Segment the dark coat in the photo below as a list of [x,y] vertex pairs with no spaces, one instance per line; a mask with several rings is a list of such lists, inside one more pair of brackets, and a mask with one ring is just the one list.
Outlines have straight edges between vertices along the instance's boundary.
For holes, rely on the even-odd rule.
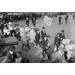
[[56,36],[54,40],[54,43],[57,47],[58,48],[61,42],[61,39]]
[[38,44],[40,39],[40,33],[36,33],[35,40],[36,44]]
[[64,40],[65,38],[64,32],[62,35],[60,32],[59,36],[62,42],[63,38]]
[[46,35],[46,33],[42,31],[41,32],[41,37],[43,40]]

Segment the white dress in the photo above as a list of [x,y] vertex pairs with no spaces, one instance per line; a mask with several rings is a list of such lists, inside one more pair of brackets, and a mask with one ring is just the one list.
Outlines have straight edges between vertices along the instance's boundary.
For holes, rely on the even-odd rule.
[[34,43],[36,33],[35,32],[33,29],[31,29],[29,34],[30,38],[30,43]]
[[21,27],[20,29],[20,33],[21,39],[22,41],[26,41],[25,32],[24,28]]

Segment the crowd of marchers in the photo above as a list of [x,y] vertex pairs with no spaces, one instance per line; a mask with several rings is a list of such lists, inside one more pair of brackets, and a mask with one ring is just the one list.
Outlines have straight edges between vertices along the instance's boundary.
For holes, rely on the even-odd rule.
[[[1,42],[4,38],[15,37],[18,41],[19,43],[21,40],[22,44],[22,48],[21,46],[22,51],[18,52],[16,52],[16,50],[14,49],[16,49],[14,45],[9,46],[4,49],[4,51],[1,47],[0,56],[0,62],[17,63],[19,62],[20,63],[32,62],[31,61],[23,57],[22,52],[25,51],[25,46],[28,50],[28,52],[31,48],[30,44],[34,45],[33,46],[37,45],[35,46],[39,45],[42,49],[42,58],[40,62],[60,63],[75,62],[74,57],[75,57],[74,55],[75,45],[72,41],[71,39],[67,39],[65,35],[65,30],[61,30],[58,34],[57,32],[54,38],[54,43],[51,44],[51,40],[50,38],[51,36],[47,34],[45,30],[47,29],[44,27],[42,27],[41,31],[40,29],[36,27],[36,21],[37,19],[45,16],[45,15],[48,16],[48,17],[51,16],[46,14],[44,15],[40,14],[40,15],[32,13],[29,14],[16,15],[14,16],[12,15],[1,18],[0,29],[0,38]],[[15,25],[11,24],[15,21],[15,22],[20,21],[22,20],[25,20],[26,21],[26,25],[25,27],[18,25],[20,24],[13,24]],[[60,26],[62,21],[62,17],[61,15],[63,14],[60,14],[55,16],[59,16],[58,18],[59,24]],[[68,23],[68,20],[69,16],[66,12],[65,17],[65,23]],[[31,28],[29,24],[30,20],[32,20],[32,22],[33,26]],[[73,14],[73,18],[74,20],[74,16]]]

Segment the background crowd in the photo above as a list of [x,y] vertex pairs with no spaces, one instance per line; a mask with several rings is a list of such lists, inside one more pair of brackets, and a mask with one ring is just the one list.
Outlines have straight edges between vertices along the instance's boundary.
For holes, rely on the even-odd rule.
[[[65,34],[65,30],[63,29],[59,32],[55,34],[54,41],[55,42],[51,43],[51,35],[47,34],[46,32],[46,28],[44,25],[41,29],[37,27],[37,20],[40,18],[42,18],[46,16],[52,20],[54,18],[58,18],[58,25],[62,25],[62,17],[64,14],[65,18],[65,24],[69,23],[68,22],[69,16],[70,13],[72,16],[73,21],[75,17],[75,14],[74,13],[64,12],[58,12],[53,13],[52,11],[52,13],[46,12],[48,13],[40,12],[26,12],[28,13],[20,12],[3,12],[1,13],[0,14],[0,42],[1,40],[0,45],[0,62],[16,63],[20,62],[19,63],[23,62],[21,63],[33,62],[33,61],[28,59],[31,58],[26,56],[28,55],[23,54],[25,50],[26,53],[30,51],[34,47],[40,47],[42,50],[40,58],[40,61],[38,62],[61,62],[59,63],[66,62],[74,62],[74,55],[72,59],[71,53],[72,55],[72,52],[75,53],[72,51],[68,51],[66,47],[67,46],[71,44],[72,44],[71,46],[73,45],[72,50],[75,48],[75,47],[74,45],[69,38],[68,40]],[[22,21],[24,20],[26,23],[26,25],[25,26],[21,26],[16,22]],[[11,38],[11,42],[13,39],[17,40],[12,42],[6,43],[4,39],[6,39],[7,38]],[[20,51],[17,51],[16,48],[17,45],[20,44],[20,42],[22,46],[21,47]],[[64,42],[63,44],[64,40],[67,41],[65,40],[69,41],[67,45]],[[32,22],[32,26],[30,26],[30,21]],[[15,24],[12,23],[15,22]]]

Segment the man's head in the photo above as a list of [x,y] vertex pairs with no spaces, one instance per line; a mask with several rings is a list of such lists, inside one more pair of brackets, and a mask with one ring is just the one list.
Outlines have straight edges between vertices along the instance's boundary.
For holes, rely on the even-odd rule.
[[62,33],[64,33],[64,30],[61,30]]
[[45,28],[46,27],[42,27],[43,31]]
[[42,31],[45,32],[46,32],[46,31],[45,27],[42,27]]
[[59,36],[59,33],[57,33],[57,36]]

